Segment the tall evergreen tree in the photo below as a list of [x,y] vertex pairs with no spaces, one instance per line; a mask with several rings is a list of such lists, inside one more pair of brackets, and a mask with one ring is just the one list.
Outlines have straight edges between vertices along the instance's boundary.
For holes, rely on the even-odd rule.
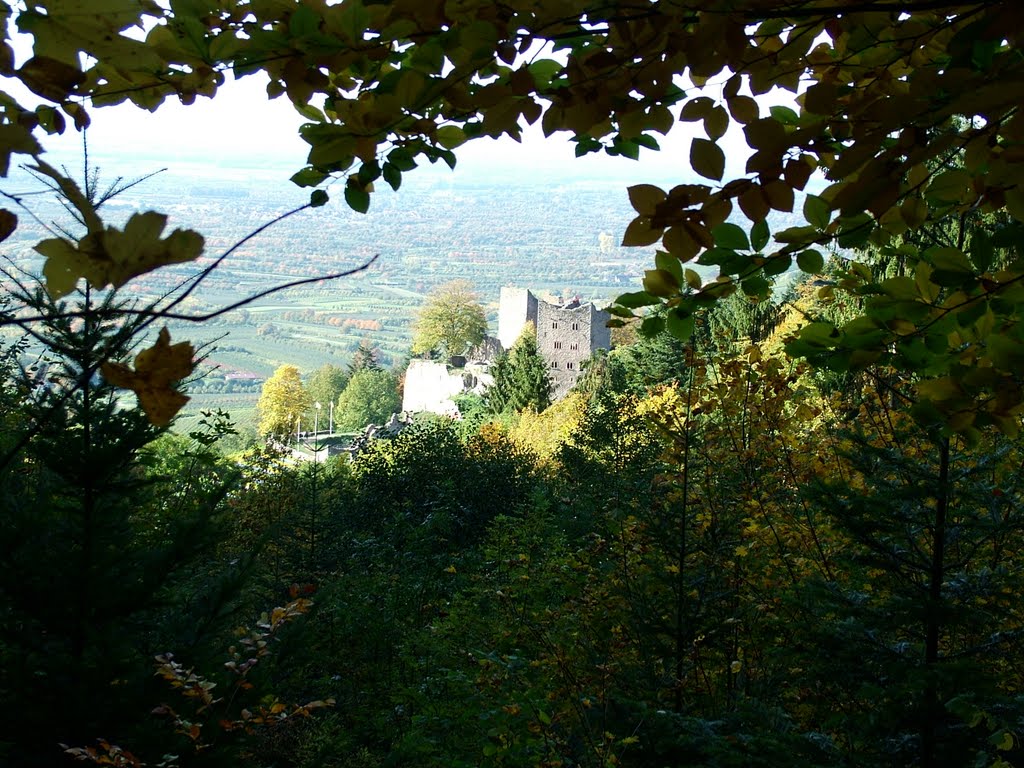
[[[61,744],[90,744],[101,735],[118,736],[128,733],[151,707],[152,657],[174,643],[171,627],[194,627],[174,586],[216,540],[209,528],[226,486],[216,473],[198,483],[187,471],[168,478],[150,473],[143,450],[167,429],[153,425],[142,409],[130,407],[98,371],[105,361],[127,357],[145,321],[141,315],[124,315],[127,306],[112,291],[99,297],[86,290],[75,303],[55,305],[42,290],[8,287],[25,307],[46,319],[33,335],[45,347],[36,371],[4,371],[13,377],[0,385],[5,409],[10,402],[19,418],[6,419],[0,446],[0,723],[0,765],[48,766],[59,762]],[[216,461],[211,450],[201,448],[190,468]],[[79,313],[82,322],[73,322],[64,312]]]
[[532,328],[526,328],[509,351],[498,356],[491,368],[494,382],[487,392],[488,405],[493,412],[520,411],[530,407],[538,412],[545,409],[551,402],[551,385],[546,365],[537,348],[535,332]]
[[348,365],[348,373],[350,377],[363,370],[381,370],[380,364],[377,360],[375,347],[366,339],[361,340]]

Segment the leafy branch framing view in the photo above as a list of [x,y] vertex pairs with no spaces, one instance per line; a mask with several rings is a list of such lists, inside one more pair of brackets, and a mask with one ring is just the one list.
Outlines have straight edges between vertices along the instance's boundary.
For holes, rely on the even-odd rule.
[[[273,679],[303,701],[338,681],[318,665],[315,650],[353,676],[343,724],[317,726],[351,765],[406,758],[425,765],[787,764],[1005,765],[1019,750],[1020,587],[1019,436],[1024,400],[1024,111],[1024,7],[1015,1],[875,3],[808,0],[642,4],[546,0],[255,1],[43,0],[3,6],[7,33],[0,54],[0,176],[20,161],[62,200],[83,233],[58,228],[38,244],[39,276],[8,270],[1,326],[20,328],[45,347],[54,370],[33,378],[16,343],[4,357],[0,608],[25,633],[0,633],[1,691],[24,689],[34,707],[4,712],[20,733],[0,736],[0,752],[44,765],[58,731],[74,758],[139,762],[110,740],[105,755],[86,747],[109,724],[130,729],[144,696],[133,639],[199,645],[230,600],[266,605],[290,578],[289,598],[324,589],[328,610],[314,615],[304,667]],[[517,415],[463,430],[435,421],[366,447],[350,469],[293,471],[269,453],[229,468],[211,450],[232,428],[212,412],[183,448],[158,442],[185,401],[180,384],[194,373],[196,349],[161,330],[148,349],[136,349],[157,320],[207,321],[279,290],[355,274],[372,264],[271,287],[210,313],[184,314],[180,304],[243,244],[280,220],[326,205],[335,182],[350,209],[367,212],[377,183],[396,190],[421,161],[455,166],[458,147],[483,138],[522,138],[527,123],[549,135],[568,133],[577,151],[635,159],[672,131],[689,130],[689,177],[668,188],[637,182],[627,192],[636,216],[624,227],[623,245],[656,250],[642,285],[612,304],[613,325],[646,338],[593,360],[575,393],[545,410],[544,373],[523,339],[530,384],[506,395]],[[300,113],[308,157],[291,181],[311,190],[309,201],[253,231],[156,304],[136,308],[121,293],[139,275],[200,258],[205,240],[157,211],[136,212],[120,227],[101,220],[101,204],[135,182],[100,192],[87,160],[83,187],[42,159],[47,136],[85,128],[108,107],[127,102],[154,112],[168,99],[216,98],[228,74],[269,76],[268,95]],[[477,308],[465,330],[423,333],[455,358],[482,335]],[[792,268],[804,276],[784,310],[757,315]],[[163,654],[164,676],[179,681],[207,681]],[[804,222],[771,232],[769,213],[800,211]],[[247,523],[227,537],[207,536],[231,511]],[[245,569],[264,580],[246,593],[224,586]],[[122,705],[100,693],[125,680],[138,684]],[[266,736],[258,748],[268,763],[289,751]],[[732,174],[731,141],[749,148],[742,173]],[[168,742],[140,725],[134,735],[152,750]],[[366,693],[395,706],[357,715]],[[31,38],[31,55],[20,61],[11,29]],[[366,656],[357,664],[333,645],[340,636]],[[19,218],[1,210],[0,235],[10,237]],[[114,389],[134,390],[141,408],[125,408]],[[54,695],[50,680],[71,680],[67,702]],[[193,739],[193,724],[174,713],[176,733]],[[288,732],[293,742],[312,750],[317,737]],[[48,599],[59,586],[75,600]]]

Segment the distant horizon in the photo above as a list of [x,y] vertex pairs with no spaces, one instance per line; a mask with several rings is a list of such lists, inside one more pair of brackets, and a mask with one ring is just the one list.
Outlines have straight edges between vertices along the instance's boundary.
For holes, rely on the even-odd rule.
[[[298,114],[284,97],[269,101],[259,76],[228,81],[213,99],[201,97],[187,107],[170,98],[152,114],[129,103],[89,110],[93,122],[88,131],[90,157],[119,176],[144,172],[136,167],[126,171],[120,166],[136,166],[139,162],[163,167],[184,166],[200,169],[211,167],[280,174],[286,179],[305,165],[309,147],[298,134],[299,126],[309,121]],[[668,136],[657,136],[662,151],[642,149],[638,160],[608,156],[603,152],[575,157],[575,146],[565,132],[545,138],[538,125],[525,127],[521,144],[508,137],[473,139],[455,150],[457,167],[452,171],[438,162],[439,172],[456,178],[498,175],[509,180],[534,180],[544,176],[569,180],[603,180],[667,185],[700,181],[689,165],[689,145],[691,137],[703,135],[698,123],[677,123]],[[81,135],[70,125],[62,136],[39,136],[49,158],[72,169],[81,162]],[[726,177],[742,175],[749,151],[738,125],[733,125],[723,141],[727,155]],[[421,175],[430,162],[423,160],[412,176]]]

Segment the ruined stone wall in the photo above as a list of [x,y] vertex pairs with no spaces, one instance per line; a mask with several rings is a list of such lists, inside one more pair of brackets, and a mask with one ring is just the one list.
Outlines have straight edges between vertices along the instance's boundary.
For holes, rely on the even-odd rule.
[[458,410],[453,400],[453,396],[465,393],[481,394],[493,381],[485,365],[468,364],[464,369],[450,369],[444,363],[426,360],[412,360],[406,372],[402,407],[403,411],[412,413],[429,412],[452,416],[457,415]]

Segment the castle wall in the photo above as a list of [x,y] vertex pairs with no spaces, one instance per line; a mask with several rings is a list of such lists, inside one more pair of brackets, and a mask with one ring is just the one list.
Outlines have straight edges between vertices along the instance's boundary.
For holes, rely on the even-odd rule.
[[469,392],[482,393],[483,389],[494,381],[486,371],[486,366],[469,365],[464,369],[450,371],[444,363],[427,360],[412,360],[406,372],[402,408],[405,412],[428,412],[453,416],[458,415],[458,410],[452,398],[457,395]]
[[537,320],[538,300],[529,290],[505,286],[501,288],[499,302],[498,338],[504,350],[509,350],[518,338],[527,324],[535,324]]

